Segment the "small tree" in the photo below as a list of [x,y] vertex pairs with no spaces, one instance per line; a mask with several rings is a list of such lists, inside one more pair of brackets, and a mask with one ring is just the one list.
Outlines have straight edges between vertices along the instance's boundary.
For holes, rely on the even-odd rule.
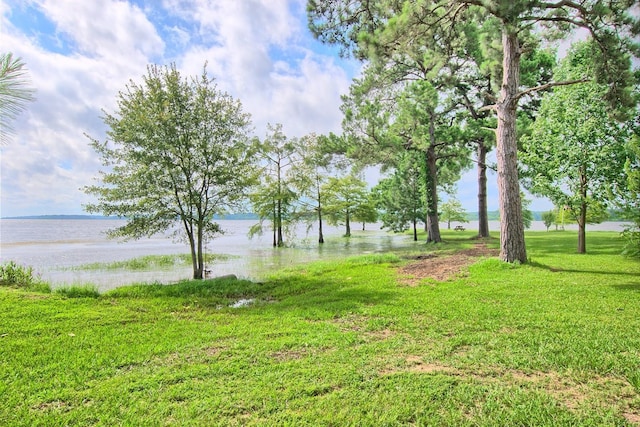
[[105,143],[91,138],[91,145],[101,157],[106,170],[101,173],[101,185],[85,186],[84,191],[98,197],[98,202],[86,205],[86,211],[127,218],[126,224],[110,231],[109,235],[136,239],[169,229],[180,223],[183,236],[188,241],[192,257],[193,279],[202,279],[204,266],[204,241],[223,232],[212,217],[239,205],[255,177],[247,135],[250,122],[249,116],[243,112],[240,102],[217,90],[213,80],[208,77],[205,68],[199,78],[183,79],[173,63],[170,67],[149,66],[141,84],[131,82],[118,95],[116,113],[105,113],[104,120],[109,129]]
[[441,216],[447,223],[447,229],[451,229],[451,222],[455,221],[460,222],[468,223],[467,214],[462,205],[457,199],[452,197],[441,205]]
[[375,206],[375,198],[374,193],[370,192],[362,203],[357,206],[353,216],[354,220],[362,223],[362,230],[365,231],[366,225],[368,223],[375,223],[378,219],[379,214]]
[[345,237],[351,237],[351,222],[354,218],[359,207],[367,202],[367,194],[365,182],[352,175],[349,175],[342,178],[330,178],[325,185],[325,192],[326,196],[325,209],[329,216],[329,221],[333,224],[345,224]]
[[556,219],[556,214],[555,212],[551,210],[552,211],[543,212],[542,215],[542,220],[545,226],[547,231],[549,231],[550,226],[553,225]]

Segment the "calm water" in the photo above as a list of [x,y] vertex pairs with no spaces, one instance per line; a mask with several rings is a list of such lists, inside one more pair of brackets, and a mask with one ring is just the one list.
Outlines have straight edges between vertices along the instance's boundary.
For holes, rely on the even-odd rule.
[[[174,241],[169,235],[157,235],[152,238],[125,242],[108,239],[104,232],[125,223],[120,220],[0,220],[0,262],[14,261],[19,264],[33,266],[35,271],[45,280],[55,286],[92,283],[103,291],[119,285],[140,282],[157,282],[167,283],[191,277],[192,272],[190,267],[146,271],[108,270],[79,270],[74,268],[84,264],[122,261],[146,255],[184,254],[189,252],[187,245]],[[238,277],[259,280],[272,271],[315,260],[338,258],[367,253],[385,252],[390,249],[415,246],[423,243],[414,243],[409,236],[390,234],[380,230],[378,226],[369,224],[366,231],[359,230],[359,225],[352,225],[353,235],[351,239],[342,238],[343,228],[329,227],[325,229],[325,245],[317,244],[317,229],[311,229],[307,235],[305,226],[297,229],[293,247],[275,249],[271,245],[271,235],[260,236],[249,239],[246,234],[255,220],[218,221],[226,233],[206,244],[206,253],[230,255],[229,259],[205,266],[216,276],[235,273]],[[605,223],[588,229],[621,231],[622,223]],[[490,230],[495,231],[500,230],[498,222],[490,222]],[[532,229],[544,230],[542,223],[534,222]],[[477,229],[477,223],[464,224],[469,229]],[[576,229],[572,226],[566,229]]]
[[[129,283],[157,281],[167,283],[191,277],[192,271],[190,267],[143,271],[113,270],[82,270],[74,268],[86,264],[122,261],[146,255],[187,254],[189,250],[186,244],[176,241],[169,235],[158,235],[151,238],[125,242],[106,238],[105,232],[125,223],[120,220],[15,220],[0,220],[0,262],[14,261],[19,264],[33,266],[35,271],[45,280],[55,286],[92,283],[102,290]],[[337,258],[365,253],[382,252],[389,249],[414,244],[406,236],[388,234],[372,224],[367,231],[354,231],[352,239],[342,239],[343,228],[325,227],[325,245],[317,245],[317,229],[311,229],[307,236],[306,227],[299,227],[292,247],[275,249],[271,245],[271,235],[257,236],[252,239],[247,238],[248,229],[257,221],[232,220],[228,221],[218,221],[226,233],[207,243],[205,252],[228,255],[229,259],[206,266],[213,276],[234,274],[239,277],[259,280],[272,271],[313,260]]]

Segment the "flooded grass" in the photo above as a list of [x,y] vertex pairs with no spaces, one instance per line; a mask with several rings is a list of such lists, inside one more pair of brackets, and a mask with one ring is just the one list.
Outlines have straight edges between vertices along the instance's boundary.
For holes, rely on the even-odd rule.
[[[120,261],[105,263],[98,262],[85,264],[79,266],[69,267],[70,270],[84,271],[99,270],[125,270],[134,271],[158,269],[170,269],[176,267],[186,267],[191,266],[192,260],[190,254],[178,254],[174,255],[147,255]],[[235,257],[225,254],[204,254],[205,263],[213,263],[217,261],[226,261]]]

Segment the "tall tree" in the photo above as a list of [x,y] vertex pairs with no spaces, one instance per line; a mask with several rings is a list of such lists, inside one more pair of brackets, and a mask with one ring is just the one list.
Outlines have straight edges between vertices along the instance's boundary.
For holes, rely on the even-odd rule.
[[[526,166],[526,181],[532,192],[549,197],[556,205],[568,207],[568,211],[578,222],[578,253],[586,253],[586,226],[588,222],[588,211],[611,202],[618,189],[625,186],[623,166],[627,158],[625,146],[630,136],[629,127],[613,118],[613,112],[604,101],[607,91],[606,86],[593,82],[587,82],[579,85],[559,86],[543,98],[539,115],[536,119],[530,136],[523,138],[522,159]],[[592,43],[583,42],[576,45],[557,69],[556,76],[563,80],[575,80],[587,77],[593,73],[594,56],[599,54]]]
[[30,87],[30,82],[25,65],[21,58],[15,58],[11,52],[0,54],[0,145],[4,145],[8,142],[13,131],[12,122],[26,107],[26,103],[34,100],[34,89]]
[[324,244],[323,223],[324,204],[326,199],[325,188],[325,184],[333,170],[333,153],[327,149],[329,144],[324,143],[326,137],[315,135],[317,134],[310,134],[300,138],[297,148],[301,161],[294,171],[295,179],[294,184],[299,191],[301,196],[300,202],[303,206],[300,213],[318,222],[318,243]]
[[626,58],[629,52],[638,52],[637,45],[632,40],[640,31],[638,21],[629,14],[635,0],[615,0],[604,3],[600,0],[570,1],[486,0],[434,0],[416,1],[377,0],[371,1],[334,0],[329,2],[309,0],[307,6],[310,30],[323,42],[341,45],[344,53],[351,53],[360,58],[389,60],[410,53],[420,52],[426,63],[432,63],[432,58],[442,58],[441,53],[460,41],[460,28],[478,15],[497,20],[500,30],[500,40],[493,40],[502,58],[500,72],[501,82],[494,90],[495,104],[486,107],[497,113],[496,148],[498,175],[499,204],[501,213],[501,258],[506,261],[527,262],[518,173],[516,119],[520,100],[533,93],[553,86],[579,83],[584,79],[550,82],[540,85],[523,88],[521,78],[521,60],[524,52],[529,48],[526,43],[533,28],[543,28],[546,37],[558,39],[567,35],[574,27],[586,28],[594,38],[603,53],[598,64],[596,75],[598,80],[610,82],[606,99],[612,103],[626,103],[631,101],[625,92],[625,81],[629,76]]
[[247,134],[250,124],[249,115],[243,112],[240,102],[218,90],[213,80],[207,77],[206,66],[199,77],[183,78],[174,65],[165,67],[149,66],[141,83],[130,82],[118,95],[116,112],[105,113],[104,120],[109,129],[104,143],[90,137],[91,145],[101,157],[106,170],[101,173],[101,184],[84,187],[86,193],[97,196],[97,202],[86,205],[86,211],[127,218],[126,224],[110,231],[110,235],[136,239],[169,229],[179,223],[191,250],[194,279],[203,279],[203,251],[205,240],[223,232],[212,217],[240,204],[254,178]]
[[266,163],[261,171],[262,183],[251,197],[256,212],[260,217],[261,222],[256,227],[252,228],[252,232],[260,232],[262,228],[262,223],[267,218],[271,220],[273,233],[273,247],[279,247],[284,246],[284,227],[289,226],[292,218],[291,212],[297,196],[293,188],[293,177],[292,172],[294,163],[300,161],[296,154],[296,145],[295,141],[288,139],[284,133],[281,124],[273,125],[269,124],[267,137],[263,141],[255,140],[255,149],[258,157]]

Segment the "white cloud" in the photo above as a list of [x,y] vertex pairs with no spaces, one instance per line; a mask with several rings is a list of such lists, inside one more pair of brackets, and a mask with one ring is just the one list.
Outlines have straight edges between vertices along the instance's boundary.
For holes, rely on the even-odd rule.
[[[117,93],[132,79],[138,81],[146,72],[147,64],[175,61],[186,75],[199,75],[206,60],[210,74],[216,77],[219,87],[241,101],[246,112],[251,113],[258,136],[264,136],[267,123],[282,123],[288,136],[299,136],[311,132],[339,131],[341,118],[339,110],[340,94],[347,91],[350,77],[335,59],[312,52],[309,47],[313,42],[304,25],[304,0],[195,0],[165,0],[161,3],[149,0],[122,1],[110,0],[37,0],[28,2],[0,2],[2,41],[25,60],[38,98],[17,121],[15,141],[1,149],[1,216],[55,213],[82,213],[81,205],[89,200],[79,189],[91,183],[101,166],[84,133],[99,139],[105,139],[105,128],[100,118],[103,110],[114,112]],[[27,15],[32,10],[48,22],[43,28],[28,28],[11,13]]]

